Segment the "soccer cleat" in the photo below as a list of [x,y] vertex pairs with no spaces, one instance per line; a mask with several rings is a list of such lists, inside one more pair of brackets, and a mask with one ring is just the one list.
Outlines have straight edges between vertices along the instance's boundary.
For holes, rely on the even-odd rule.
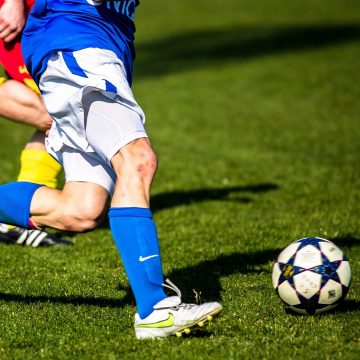
[[18,227],[10,228],[6,225],[0,223],[0,241],[10,244],[15,244],[34,247],[34,248],[39,247],[63,245],[69,245],[73,243],[68,240],[62,239],[59,234],[50,234],[42,230],[29,230],[24,228]]
[[141,319],[137,313],[135,316],[135,322],[134,324],[136,339],[159,338],[174,335],[180,337],[184,334],[190,334],[192,330],[203,327],[206,322],[210,321],[221,312],[222,308],[221,304],[214,302],[210,302],[199,305],[195,304],[186,304],[181,302],[181,293],[179,289],[167,279],[166,282],[170,285],[162,284],[175,291],[178,295],[165,298],[154,306],[154,310],[146,319]]

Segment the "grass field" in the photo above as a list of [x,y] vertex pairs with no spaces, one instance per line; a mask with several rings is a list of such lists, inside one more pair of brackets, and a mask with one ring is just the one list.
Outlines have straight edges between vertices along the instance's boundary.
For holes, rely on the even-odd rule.
[[[106,226],[90,233],[73,236],[74,247],[35,249],[0,244],[0,359],[354,359],[358,359],[360,352],[360,246],[360,2],[353,0],[254,1],[246,0],[192,0],[172,1],[154,0],[142,2],[137,15],[137,41],[138,55],[135,65],[134,93],[147,114],[147,128],[159,157],[159,169],[153,188],[152,206],[159,233],[165,274],[182,289],[184,300],[194,301],[194,289],[205,300],[220,300],[224,307],[223,314],[202,333],[185,339],[171,338],[160,341],[136,341],[132,330],[135,308],[120,259]],[[346,302],[334,312],[314,317],[298,316],[286,313],[271,284],[272,262],[283,248],[296,239],[308,236],[318,236],[331,239],[343,249],[352,264],[353,280]],[[0,183],[15,180],[18,170],[18,157],[22,147],[31,133],[31,129],[1,120],[0,125]]]

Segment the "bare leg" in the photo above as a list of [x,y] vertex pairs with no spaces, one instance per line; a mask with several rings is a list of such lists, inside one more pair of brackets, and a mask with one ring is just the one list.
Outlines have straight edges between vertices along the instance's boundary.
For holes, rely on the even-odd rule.
[[[101,186],[96,184],[83,182],[67,182],[62,190],[57,190],[46,187],[39,188],[35,193],[32,200],[30,212],[32,220],[39,226],[48,226],[62,230],[79,231],[85,231],[93,229],[101,220],[107,209],[108,201],[108,192]],[[156,157],[147,138],[142,138],[132,142],[119,151],[112,160],[112,164],[117,175],[117,180],[111,204],[112,207],[131,207],[148,208],[150,188],[157,166]]]
[[45,132],[41,130],[36,130],[28,142],[25,147],[25,149],[33,149],[46,151],[44,142],[45,140]]
[[138,207],[149,208],[150,188],[157,166],[157,160],[153,151],[147,138],[141,138],[132,142],[119,151],[113,158],[111,162],[117,175],[117,181],[111,204],[112,207],[125,207],[134,206]]
[[107,209],[108,199],[108,193],[104,188],[96,184],[81,182],[67,182],[62,190],[57,190],[45,186],[38,189],[33,196],[30,209],[31,217],[37,226],[49,226],[61,230],[81,232],[94,229],[101,221]]

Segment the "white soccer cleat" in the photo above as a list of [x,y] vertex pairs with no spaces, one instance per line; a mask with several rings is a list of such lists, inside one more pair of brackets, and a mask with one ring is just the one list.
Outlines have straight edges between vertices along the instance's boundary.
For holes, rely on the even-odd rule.
[[217,315],[221,312],[222,308],[221,304],[214,302],[205,303],[200,305],[194,304],[186,304],[181,302],[181,293],[179,289],[167,279],[166,282],[172,286],[170,286],[165,284],[163,285],[175,291],[179,295],[165,298],[154,306],[154,310],[149,316],[142,320],[137,313],[135,316],[135,321],[134,325],[136,338],[139,339],[165,337],[171,335],[182,336],[182,334],[189,334],[193,329],[204,326],[205,322],[211,321],[213,317]]

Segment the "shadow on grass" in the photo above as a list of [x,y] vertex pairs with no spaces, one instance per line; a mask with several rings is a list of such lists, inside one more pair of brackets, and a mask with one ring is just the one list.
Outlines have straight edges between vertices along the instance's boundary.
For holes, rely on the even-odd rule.
[[256,194],[263,193],[279,189],[278,185],[271,183],[263,183],[261,184],[218,188],[198,189],[184,191],[178,190],[154,195],[151,199],[151,207],[154,212],[181,205],[189,205],[193,203],[208,201],[229,201],[243,203],[248,203],[252,201],[249,196],[238,196],[243,193]]
[[180,34],[175,34],[165,38],[155,39],[148,42],[138,42],[137,47],[138,57],[135,63],[135,75],[138,79],[162,75],[216,65],[236,61],[242,61],[257,57],[275,54],[309,50],[358,40],[360,36],[360,26],[356,24],[335,24],[333,25],[291,25],[279,26],[275,25],[261,26],[250,26],[240,25],[227,28],[201,30]]
[[[184,289],[199,289],[210,298],[220,299],[220,276],[232,274],[238,272],[246,273],[255,271],[254,266],[267,263],[269,260],[273,260],[279,254],[279,249],[245,254],[240,254],[222,255],[213,260],[208,260],[187,268],[174,271],[167,276]],[[247,197],[245,201],[243,197],[228,198],[240,193],[258,194],[279,189],[276,184],[266,183],[253,185],[228,187],[169,192],[156,195],[152,198],[154,212],[168,208],[191,203],[213,200],[245,202],[252,201]],[[0,293],[0,301],[16,302],[28,304],[39,303],[50,303],[78,305],[91,305],[101,307],[122,307],[129,304],[134,305],[134,299],[131,291],[129,287],[119,287],[119,290],[126,290],[126,295],[121,299],[115,299],[77,296],[60,296],[28,295]],[[107,222],[103,222],[102,228],[108,226]],[[190,298],[193,300],[193,293]]]
[[[245,273],[260,272],[264,270],[255,269],[260,265],[264,265],[275,259],[281,249],[274,249],[245,254],[237,253],[229,255],[222,255],[215,259],[202,262],[193,266],[175,270],[168,274],[169,278],[182,289],[186,290],[183,295],[184,300],[189,299],[194,302],[194,295],[191,291],[195,289],[202,292],[205,296],[202,300],[210,299],[213,300],[219,300],[221,291],[220,276],[230,275],[236,273]],[[28,295],[5,293],[0,293],[0,301],[14,302],[26,304],[46,303],[57,304],[72,305],[76,306],[87,305],[102,307],[120,308],[126,305],[135,305],[133,294],[129,286],[119,286],[119,290],[126,291],[125,295],[122,299],[93,297],[86,297],[74,295],[67,296]]]
[[338,246],[341,248],[350,248],[356,246],[360,246],[360,239],[356,238],[350,234],[348,234],[328,239],[333,242]]
[[275,260],[282,249],[278,248],[248,253],[235,253],[228,255],[221,255],[214,259],[201,262],[195,265],[180,269],[176,269],[167,275],[180,289],[184,289],[183,294],[184,300],[194,302],[194,295],[193,288],[196,292],[201,293],[202,301],[220,301],[221,287],[220,278],[239,273],[243,274],[254,273],[260,273],[268,270],[268,266]]
[[[206,260],[195,265],[174,270],[166,275],[181,289],[183,289],[183,300],[186,302],[195,302],[195,294],[194,290],[199,294],[202,302],[209,301],[220,301],[222,288],[220,282],[220,278],[239,273],[244,274],[255,273],[270,272],[272,267],[272,263],[283,249],[277,248],[249,253],[235,253],[228,255],[223,255],[211,260]],[[71,305],[76,306],[89,305],[104,308],[119,308],[129,305],[135,306],[134,297],[130,288],[131,287],[119,285],[118,290],[126,292],[124,297],[120,299],[95,297],[86,297],[73,295],[69,296],[26,295],[6,293],[0,293],[0,301],[13,302],[28,304],[45,303]],[[346,300],[330,313],[337,312],[346,313],[360,310],[360,302],[356,300]],[[201,332],[198,334],[192,334],[192,336],[208,336],[209,334]],[[291,314],[300,315],[295,313],[291,312]]]
[[88,305],[100,307],[105,307],[118,308],[123,307],[128,304],[133,302],[129,302],[129,297],[127,296],[123,299],[119,299],[103,298],[95,297],[71,296],[57,296],[35,295],[26,295],[6,293],[0,293],[0,301],[14,302],[26,304],[47,303],[56,304],[73,305],[75,306]]
[[348,300],[346,299],[338,305],[333,311],[333,312],[342,313],[346,313],[360,310],[360,302],[356,300]]
[[360,310],[360,302],[355,300],[350,300],[344,299],[346,300],[341,301],[337,306],[329,311],[326,311],[322,313],[316,314],[306,315],[298,313],[287,308],[285,310],[286,313],[293,316],[302,317],[310,316],[323,317],[330,316],[335,313],[347,313],[351,312],[358,311]]
[[[250,203],[252,199],[249,195],[259,194],[277,190],[279,189],[279,185],[272,183],[260,183],[258,184],[226,187],[186,190],[176,190],[153,195],[151,198],[151,209],[153,213],[174,207],[196,203],[210,201],[227,201],[236,202],[244,204]],[[98,228],[109,228],[109,222],[107,216]]]

